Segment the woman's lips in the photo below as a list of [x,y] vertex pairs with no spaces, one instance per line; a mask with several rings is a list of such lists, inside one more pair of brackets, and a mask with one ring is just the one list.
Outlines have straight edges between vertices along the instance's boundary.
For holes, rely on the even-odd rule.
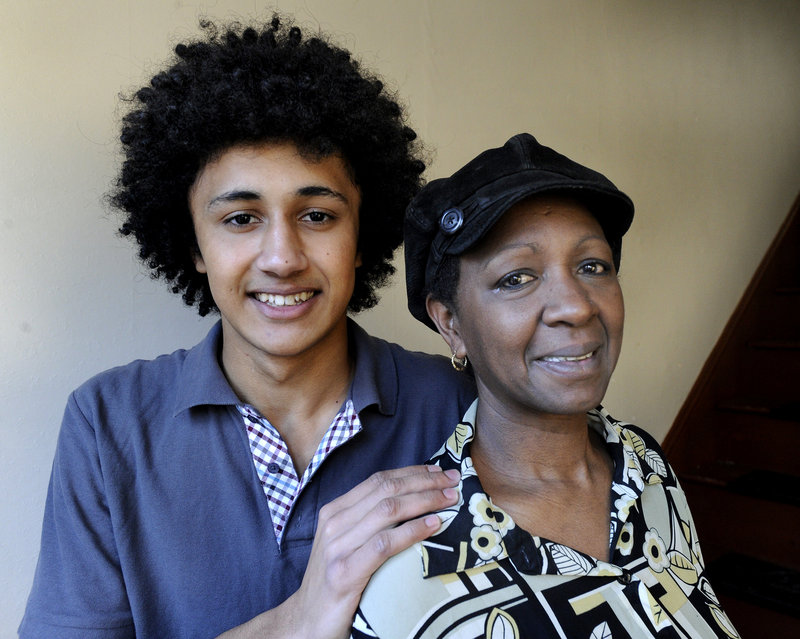
[[573,356],[545,356],[538,359],[547,362],[559,363],[562,362],[576,362],[585,360],[590,358],[594,355],[596,351],[592,351],[581,355]]

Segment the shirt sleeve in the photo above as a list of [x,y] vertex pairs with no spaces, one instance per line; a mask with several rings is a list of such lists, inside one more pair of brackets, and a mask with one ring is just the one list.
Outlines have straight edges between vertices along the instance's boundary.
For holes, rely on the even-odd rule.
[[86,416],[73,392],[68,402],[59,435],[45,507],[40,553],[32,588],[19,632],[21,639],[38,637],[123,639],[135,637],[135,633],[106,498],[103,469],[98,449],[95,425]]

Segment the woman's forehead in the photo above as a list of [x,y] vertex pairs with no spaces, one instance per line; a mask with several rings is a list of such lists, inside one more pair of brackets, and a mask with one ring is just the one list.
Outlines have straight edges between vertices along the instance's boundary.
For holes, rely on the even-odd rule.
[[526,199],[516,204],[507,211],[477,245],[465,255],[477,255],[495,251],[502,247],[514,246],[516,244],[537,245],[541,241],[553,242],[554,237],[574,238],[597,237],[605,241],[603,230],[596,218],[587,207],[577,200],[567,196],[549,195]]

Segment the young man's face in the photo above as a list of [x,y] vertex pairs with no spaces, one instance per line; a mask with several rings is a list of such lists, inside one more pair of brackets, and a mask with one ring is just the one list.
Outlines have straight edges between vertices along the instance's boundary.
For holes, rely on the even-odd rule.
[[255,359],[298,356],[317,351],[324,354],[334,341],[346,339],[346,310],[354,288],[355,270],[361,263],[357,245],[359,225],[360,194],[340,157],[331,156],[318,161],[301,156],[291,143],[232,147],[202,169],[188,195],[199,251],[195,259],[197,271],[207,274],[212,295],[219,309],[223,327],[223,361]]

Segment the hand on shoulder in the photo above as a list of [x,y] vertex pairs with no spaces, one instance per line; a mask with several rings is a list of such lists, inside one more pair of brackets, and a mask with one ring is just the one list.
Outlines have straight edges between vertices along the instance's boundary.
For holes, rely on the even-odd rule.
[[364,589],[372,574],[390,557],[425,539],[438,530],[441,520],[434,514],[427,514],[454,504],[457,498],[458,473],[429,466],[411,466],[377,473],[321,509],[309,563],[300,589],[280,606],[223,635],[229,639],[249,637],[314,637],[318,639],[338,639],[349,637],[352,620]]

